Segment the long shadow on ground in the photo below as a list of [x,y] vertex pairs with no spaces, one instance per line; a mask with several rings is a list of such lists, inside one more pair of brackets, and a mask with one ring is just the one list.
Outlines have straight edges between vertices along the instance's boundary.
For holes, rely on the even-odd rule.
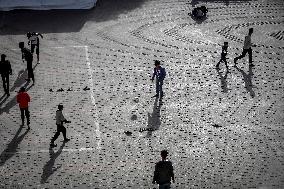
[[252,85],[252,80],[253,74],[251,65],[249,68],[249,72],[248,74],[243,70],[236,66],[233,66],[242,74],[245,85],[245,88],[252,98],[256,97],[255,96],[255,92],[253,91],[253,87],[256,87]]
[[153,107],[153,112],[150,114],[148,111],[148,118],[147,133],[146,137],[151,137],[154,130],[158,130],[160,128],[161,122],[160,118],[161,116],[160,112],[162,105],[162,101],[159,101],[159,105],[158,102],[158,98],[155,98],[155,101]]
[[7,147],[0,155],[0,166],[3,166],[7,160],[8,160],[13,156],[16,154],[18,146],[24,138],[25,136],[29,131],[30,130],[26,130],[21,136],[20,134],[23,128],[23,124],[22,126],[20,126],[20,127],[11,141],[7,146]]
[[195,5],[205,3],[212,2],[219,3],[223,3],[227,6],[229,6],[231,2],[232,3],[246,3],[252,1],[257,1],[255,0],[191,0],[190,4],[194,7]]
[[62,165],[60,165],[56,167],[54,167],[55,161],[57,157],[61,154],[63,149],[65,145],[65,143],[64,141],[56,153],[54,152],[53,148],[49,148],[49,151],[50,159],[45,165],[43,168],[43,172],[41,178],[41,184],[47,183],[46,182],[51,175],[58,170],[61,166]]
[[100,0],[97,2],[97,6],[90,10],[44,10],[15,10],[7,12],[0,12],[0,17],[1,21],[0,26],[0,35],[21,35],[30,32],[34,31],[42,33],[56,33],[75,32],[79,32],[87,21],[98,22],[102,22],[117,19],[120,14],[124,14],[137,8],[141,6],[146,0],[104,0]]

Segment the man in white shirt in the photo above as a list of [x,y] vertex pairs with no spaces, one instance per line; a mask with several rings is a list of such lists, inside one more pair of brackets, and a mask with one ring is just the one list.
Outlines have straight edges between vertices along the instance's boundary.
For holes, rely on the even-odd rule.
[[37,60],[38,63],[40,63],[39,58],[39,37],[38,37],[39,35],[42,39],[43,37],[44,36],[40,33],[32,32],[33,33],[28,32],[27,35],[29,41],[28,44],[31,45],[31,51],[32,55],[34,53],[34,49],[36,48]]
[[252,45],[251,40],[251,36],[253,32],[253,28],[250,28],[249,31],[249,33],[245,38],[243,49],[243,51],[241,55],[235,58],[234,59],[235,66],[237,64],[237,60],[242,58],[245,57],[246,54],[249,53],[249,62],[250,66],[255,66],[252,63],[252,51],[251,47]]
[[63,105],[59,104],[61,105],[58,105],[58,110],[56,112],[56,119],[57,131],[54,136],[51,140],[50,147],[55,147],[58,145],[54,144],[54,143],[56,139],[57,139],[60,134],[61,131],[62,133],[64,138],[64,142],[69,142],[67,141],[71,140],[66,137],[66,129],[63,125],[63,122],[67,123],[71,123],[71,121],[67,121],[63,115],[62,111],[63,109]]

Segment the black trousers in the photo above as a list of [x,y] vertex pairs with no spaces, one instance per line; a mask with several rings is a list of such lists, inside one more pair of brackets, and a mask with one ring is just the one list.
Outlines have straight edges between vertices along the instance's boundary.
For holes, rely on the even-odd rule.
[[252,61],[252,49],[250,48],[248,49],[243,49],[243,50],[242,54],[238,57],[234,58],[237,60],[242,58],[246,56],[247,52],[249,55],[249,62],[251,65]]
[[9,74],[1,74],[2,79],[3,83],[3,87],[6,94],[9,94]]
[[218,62],[216,66],[219,67],[220,63],[223,62],[225,63],[227,70],[228,68],[228,64],[226,58],[227,57],[221,57],[220,61]]
[[33,82],[35,81],[34,76],[32,64],[32,60],[28,62],[27,63],[28,77],[29,80],[30,78],[34,81]]
[[66,128],[62,125],[64,124],[57,124],[57,131],[52,139],[51,138],[51,143],[55,143],[54,142],[59,136],[62,131],[62,133],[65,141],[67,139],[66,134]]
[[26,116],[27,122],[28,126],[30,123],[30,113],[28,109],[28,108],[20,108],[21,114],[21,118],[23,123]]

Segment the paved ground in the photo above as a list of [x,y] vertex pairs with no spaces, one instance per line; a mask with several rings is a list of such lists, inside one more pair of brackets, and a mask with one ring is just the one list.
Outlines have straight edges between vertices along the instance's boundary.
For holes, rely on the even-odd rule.
[[[284,130],[283,51],[284,29],[283,24],[284,2],[280,0],[236,1],[216,1],[154,0],[150,1],[104,0],[95,9],[88,11],[19,11],[1,14],[0,53],[6,53],[14,70],[11,80],[11,97],[1,97],[0,106],[0,188],[137,188],[147,189],[155,187],[151,183],[154,165],[159,159],[159,154],[162,149],[168,149],[175,169],[176,181],[172,188],[191,188],[258,188],[279,189],[284,188],[284,153],[283,144]],[[36,86],[27,85],[24,79],[27,74],[18,49],[18,42],[26,39],[24,35],[27,31],[38,31],[44,34],[41,49],[41,64],[35,65]],[[63,144],[60,135],[57,148],[49,149],[49,142],[56,129],[54,118],[56,109],[58,103],[64,103],[66,116],[73,122],[67,125],[70,142]],[[23,85],[28,87],[32,99],[30,110],[32,115],[31,130],[21,126],[19,110],[15,100],[16,92]],[[164,86],[166,95],[161,103],[150,97],[154,95],[154,85],[149,81],[155,59],[160,59],[167,71],[167,76]],[[238,67],[233,67],[233,58],[241,52],[244,37],[251,26],[255,29],[252,39],[256,46],[253,50],[254,67],[249,69],[247,58],[239,61]],[[220,45],[225,41],[229,41],[229,51],[230,73],[226,74],[224,64],[219,71],[214,68],[220,57]],[[194,4],[206,4],[209,9],[208,18],[200,23],[196,23],[188,14]],[[156,131],[138,132],[142,128],[152,128]],[[132,136],[125,135],[124,131],[132,131]],[[61,87],[65,91],[57,92]],[[1,87],[0,96],[4,93]],[[90,90],[82,90],[87,86]],[[215,123],[221,127],[214,127]]]

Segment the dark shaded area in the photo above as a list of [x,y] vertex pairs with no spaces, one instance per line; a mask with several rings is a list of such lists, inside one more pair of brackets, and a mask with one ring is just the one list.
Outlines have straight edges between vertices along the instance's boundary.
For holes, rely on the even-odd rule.
[[[146,137],[150,137],[152,136],[152,132],[159,129],[161,124],[160,116],[161,117],[160,111],[163,103],[156,98],[155,97],[155,101],[153,107],[153,111],[150,115],[150,113],[148,113],[148,124],[146,130],[147,130],[147,134]],[[158,100],[159,102],[159,104],[158,105]]]
[[203,22],[207,19],[207,16],[203,17],[199,19],[194,16],[193,15],[192,13],[188,13],[188,14],[197,24],[201,24]]
[[41,178],[41,182],[40,180],[41,184],[42,184],[46,183],[47,179],[55,172],[60,168],[61,168],[62,165],[60,165],[56,167],[54,167],[55,162],[56,158],[58,158],[60,154],[61,154],[66,142],[63,142],[62,144],[56,153],[54,152],[53,148],[50,147],[49,150],[50,159],[45,165],[43,168],[43,172]]
[[23,126],[22,124],[11,141],[7,146],[7,148],[1,153],[0,158],[0,166],[3,166],[7,160],[8,160],[13,156],[16,154],[17,150],[18,147],[21,142],[24,138],[25,136],[29,131],[30,130],[26,130],[21,136],[20,134],[23,128]]
[[11,87],[10,92],[13,92],[17,87],[21,87],[26,81],[25,78],[27,78],[27,68],[26,70],[22,70],[18,72],[18,75],[15,81],[13,86]]
[[227,77],[229,72],[227,69],[226,72],[223,76],[223,73],[219,71],[221,70],[217,68],[215,68],[219,76],[221,83],[222,92],[226,93],[228,92],[227,83]]
[[22,35],[28,32],[34,31],[42,33],[54,33],[75,32],[79,32],[84,25],[87,21],[100,22],[117,19],[120,14],[124,14],[141,6],[146,0],[118,0],[100,0],[97,2],[97,6],[90,10],[15,10],[7,12],[0,12],[0,35],[8,35],[6,34],[15,35],[20,34]]
[[244,3],[252,1],[256,1],[254,0],[191,0],[190,4],[193,6],[191,7],[193,7],[198,4],[206,3],[210,2],[219,3],[223,3],[227,6],[231,4],[229,3]]
[[248,92],[249,92],[251,97],[254,98],[255,96],[255,92],[253,91],[253,87],[254,87],[252,83],[253,72],[252,71],[252,66],[249,66],[249,72],[248,74],[243,70],[239,68],[235,65],[234,67],[243,75],[243,79],[245,83],[245,87],[247,91]]

